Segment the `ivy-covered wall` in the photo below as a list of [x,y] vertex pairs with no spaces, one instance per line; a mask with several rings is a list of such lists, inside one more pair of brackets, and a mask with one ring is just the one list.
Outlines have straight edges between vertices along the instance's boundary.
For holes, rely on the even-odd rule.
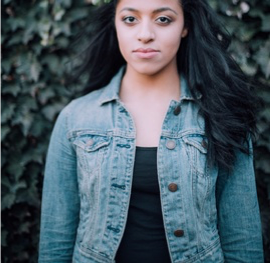
[[[89,12],[91,7],[90,0],[33,0],[29,1],[17,0],[3,0],[1,3],[2,11],[2,131],[1,135],[2,149],[2,262],[23,262],[28,263],[37,262],[37,247],[39,235],[40,204],[44,165],[49,138],[56,117],[59,111],[73,98],[81,95],[82,85],[68,85],[66,76],[64,72],[72,58],[79,50],[78,46],[73,44],[79,31],[88,24]],[[262,98],[265,104],[259,115],[259,136],[255,149],[255,162],[257,182],[263,229],[266,262],[270,262],[270,136],[270,0],[208,0],[217,11],[233,37],[233,41],[230,47],[230,51],[245,72],[256,79],[260,84],[255,91]]]

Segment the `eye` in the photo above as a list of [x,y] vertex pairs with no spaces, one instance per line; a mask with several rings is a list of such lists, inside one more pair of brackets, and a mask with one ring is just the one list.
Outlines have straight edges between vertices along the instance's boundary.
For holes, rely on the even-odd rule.
[[155,20],[162,24],[170,24],[172,21],[170,18],[163,16],[160,17]]
[[135,22],[136,20],[136,18],[132,16],[129,16],[125,17],[121,20],[125,22],[123,23],[130,24],[131,24]]

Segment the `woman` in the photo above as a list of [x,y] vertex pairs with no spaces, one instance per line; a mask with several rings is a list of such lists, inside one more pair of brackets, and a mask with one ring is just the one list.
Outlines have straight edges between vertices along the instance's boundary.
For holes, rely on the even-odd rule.
[[43,192],[39,262],[68,262],[85,263],[104,262],[131,263],[202,262],[206,263],[233,262],[263,262],[260,220],[256,193],[250,137],[255,133],[255,100],[248,89],[245,78],[227,52],[228,38],[217,21],[216,16],[204,0],[115,0],[99,8],[93,21],[92,39],[79,72],[89,73],[88,95],[71,102],[61,113],[54,128],[48,153]]

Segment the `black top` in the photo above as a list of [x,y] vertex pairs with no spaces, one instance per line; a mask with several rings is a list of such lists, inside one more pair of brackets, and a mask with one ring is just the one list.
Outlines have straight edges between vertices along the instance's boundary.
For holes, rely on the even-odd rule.
[[137,147],[136,152],[131,197],[127,223],[122,241],[116,255],[116,263],[171,263],[168,250],[162,216],[160,196],[157,171],[157,147]]

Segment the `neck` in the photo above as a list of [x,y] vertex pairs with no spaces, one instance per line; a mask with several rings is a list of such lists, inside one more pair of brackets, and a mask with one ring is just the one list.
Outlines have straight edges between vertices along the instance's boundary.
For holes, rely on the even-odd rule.
[[173,99],[178,101],[180,97],[180,78],[176,66],[167,68],[155,74],[151,75],[142,74],[134,70],[131,66],[127,65],[126,73],[123,78],[121,86],[120,95],[121,99],[125,102],[129,102],[130,100],[143,99],[152,99],[154,100],[159,99],[169,100]]

